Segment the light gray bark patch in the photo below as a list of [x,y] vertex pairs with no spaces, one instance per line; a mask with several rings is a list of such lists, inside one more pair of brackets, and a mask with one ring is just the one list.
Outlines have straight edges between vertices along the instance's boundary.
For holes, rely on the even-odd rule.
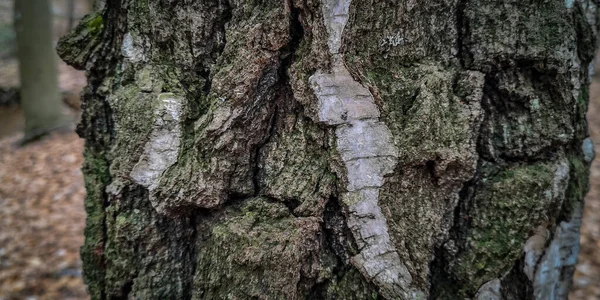
[[350,260],[361,272],[366,277],[378,286],[383,296],[392,299],[408,299],[420,297],[424,295],[421,291],[410,291],[411,276],[406,267],[402,262],[390,238],[387,221],[378,204],[380,189],[384,183],[384,176],[392,173],[398,161],[398,152],[392,141],[392,135],[385,123],[379,121],[380,113],[369,90],[353,79],[343,62],[343,58],[338,52],[341,42],[342,33],[347,21],[350,0],[322,0],[324,19],[329,35],[329,49],[332,56],[332,73],[318,72],[309,78],[311,86],[319,102],[319,121],[336,127],[337,149],[347,169],[347,192],[340,197],[349,208],[348,225],[361,251]]
[[595,156],[595,154],[594,143],[592,139],[588,137],[583,141],[582,146],[582,150],[584,154],[584,158],[585,162],[590,163],[594,160]]
[[[590,26],[590,28],[593,32],[594,36],[598,35],[598,21],[599,15],[598,17],[597,11],[598,7],[595,1],[582,0],[578,0],[583,8],[584,8],[584,12],[587,22]],[[595,59],[589,64],[590,72],[590,77],[594,73],[593,68]]]
[[389,297],[397,297],[401,295],[405,298],[408,296],[404,288],[410,284],[412,279],[408,271],[401,262],[398,254],[390,241],[390,237],[388,231],[387,222],[378,205],[378,194],[379,192],[377,188],[365,188],[355,192],[350,192],[344,195],[345,202],[349,207],[351,214],[348,219],[348,225],[353,233],[360,251],[360,253],[352,258],[351,262],[359,268],[367,278],[371,280],[384,289],[384,294]]
[[382,122],[367,120],[363,122],[354,122],[347,125],[341,125],[336,130],[337,136],[342,138],[337,140],[337,146],[343,160],[347,162],[353,159],[359,158],[362,159],[387,156],[392,157],[398,157],[398,152],[395,146],[391,143],[392,135],[388,127]]
[[331,54],[337,54],[341,45],[342,34],[348,20],[351,0],[322,0],[322,10],[326,27],[329,35],[328,44]]
[[564,1],[565,3],[565,7],[569,9],[570,9],[574,6],[575,0],[566,0]]
[[[397,162],[397,157],[374,157],[370,158],[359,158],[348,161],[345,163],[347,170],[348,182],[347,191],[355,191],[370,187],[379,188],[384,184],[384,176],[393,172],[395,166]],[[343,138],[350,138],[354,136],[338,136],[338,139]]]
[[[363,274],[381,288],[383,294],[389,298],[409,298],[408,287],[412,280],[411,276],[402,262],[390,238],[387,222],[378,204],[379,190],[384,182],[384,176],[393,172],[398,160],[398,153],[392,141],[390,129],[377,118],[379,114],[372,97],[365,87],[358,88],[359,83],[349,80],[350,76],[345,76],[342,71],[341,77],[338,72],[330,75],[317,75],[321,79],[326,78],[327,86],[319,86],[320,80],[311,77],[318,98],[324,103],[333,98],[345,109],[332,109],[327,105],[321,105],[320,118],[322,122],[332,125],[338,125],[336,132],[339,152],[348,172],[347,193],[342,196],[342,200],[349,208],[348,224],[361,250],[351,261]],[[325,95],[319,94],[319,87],[321,91],[326,89],[340,91],[337,96],[330,94]],[[361,106],[372,108],[361,111],[360,106],[354,105],[357,101],[368,102]],[[334,68],[334,72],[344,66],[340,64]],[[353,90],[357,93],[352,96]]]
[[[338,126],[336,133],[338,144],[338,151],[344,160],[348,173],[347,193],[341,199],[349,208],[348,224],[362,251],[350,260],[363,274],[381,288],[383,294],[389,298],[409,298],[408,287],[412,279],[394,247],[389,236],[387,222],[377,203],[379,190],[383,184],[385,175],[392,173],[397,163],[397,151],[391,140],[391,134],[386,125],[378,120],[374,100],[366,88],[359,89],[356,81],[349,81],[351,77],[336,73],[328,75],[320,74],[318,78],[311,78],[317,96],[321,101],[320,120],[325,123]],[[328,100],[335,99],[343,109],[330,109]],[[335,96],[330,93],[324,95],[318,92],[326,89],[340,91],[339,95]],[[359,101],[367,102],[362,105],[352,105]],[[360,106],[372,108],[361,111]],[[321,82],[328,82],[325,86],[318,85]],[[333,71],[340,68],[344,65],[337,65]],[[357,91],[353,97],[351,92]]]
[[550,232],[543,226],[539,226],[536,230],[534,235],[529,238],[525,244],[524,249],[525,254],[523,271],[529,279],[533,281],[537,265],[541,257],[544,253],[547,241],[550,236]]
[[378,108],[372,100],[372,97],[369,91],[353,79],[349,72],[344,68],[336,68],[333,74],[327,74],[317,73],[310,78],[311,86],[319,101],[319,121],[332,125],[336,125],[343,124],[349,121],[355,121],[363,119],[369,119],[378,118],[380,114]]
[[121,53],[125,59],[133,63],[141,61],[145,59],[144,52],[143,54],[143,49],[139,45],[139,41],[129,32],[124,35],[123,39],[123,43],[121,47]]
[[[547,251],[545,249],[550,233],[545,226],[538,226],[532,236],[527,241],[524,246],[524,253],[525,251],[523,271],[531,281],[535,280],[536,271],[539,266],[542,255]],[[557,164],[552,184],[552,188],[545,193],[549,200],[560,199],[561,203],[565,197],[565,193],[569,179],[570,168],[569,163],[565,158]]]
[[502,300],[503,298],[501,292],[501,280],[497,278],[495,279],[490,281],[481,286],[474,298],[476,300]]
[[158,95],[158,103],[155,112],[155,119],[153,127],[148,140],[144,147],[144,151],[138,162],[133,168],[130,175],[135,182],[147,188],[152,191],[159,185],[160,178],[164,171],[176,162],[181,142],[182,129],[181,131],[182,99],[175,96],[174,94],[167,93]]
[[561,202],[565,197],[565,193],[568,185],[570,168],[569,163],[565,158],[557,164],[552,187],[552,193],[551,198],[556,199],[561,199]]
[[582,214],[582,208],[578,207],[569,221],[565,221],[560,223],[555,232],[554,237],[540,262],[536,272],[533,284],[534,290],[534,295],[536,299],[567,299],[571,283],[572,275],[564,275],[566,274],[573,274],[579,252],[579,239]]

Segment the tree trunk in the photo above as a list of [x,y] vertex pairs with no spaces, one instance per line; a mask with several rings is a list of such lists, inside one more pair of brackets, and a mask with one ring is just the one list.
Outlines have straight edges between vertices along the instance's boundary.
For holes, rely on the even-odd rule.
[[68,0],[67,3],[67,10],[68,22],[67,27],[69,32],[73,29],[73,25],[74,25],[76,19],[75,12],[75,0]]
[[86,139],[85,162],[87,225],[83,257],[85,278],[94,299],[464,299],[567,299],[578,251],[579,226],[593,148],[587,132],[588,69],[594,53],[596,12],[592,1],[476,1],[224,0],[201,1],[175,0],[148,1],[108,0],[101,10],[85,18],[73,34],[62,41],[59,51],[67,62],[88,71],[89,84],[84,93],[84,111],[78,134]]
[[57,80],[56,55],[54,51],[52,37],[52,18],[49,0],[20,0],[15,2],[15,28],[17,40],[19,68],[21,83],[21,103],[25,116],[25,141],[29,140],[66,125],[68,121],[63,113],[63,108]]

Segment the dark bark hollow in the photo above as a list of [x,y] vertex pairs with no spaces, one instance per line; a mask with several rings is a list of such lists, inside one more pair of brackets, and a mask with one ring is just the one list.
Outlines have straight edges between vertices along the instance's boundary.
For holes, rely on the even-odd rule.
[[596,12],[592,1],[439,1],[261,0],[153,1],[109,0],[60,43],[58,51],[67,62],[89,72],[79,133],[86,141],[84,173],[88,192],[86,242],[82,250],[85,278],[94,299],[458,299],[566,299],[576,261],[583,197],[587,191],[589,165],[594,156],[585,118],[587,108],[589,66],[594,53]]

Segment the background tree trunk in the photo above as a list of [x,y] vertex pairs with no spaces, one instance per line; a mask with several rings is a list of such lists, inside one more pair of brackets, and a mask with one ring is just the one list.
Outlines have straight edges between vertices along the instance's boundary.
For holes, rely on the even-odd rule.
[[94,299],[463,299],[566,299],[576,259],[583,197],[587,191],[589,166],[594,154],[587,132],[588,71],[595,45],[596,8],[591,1],[383,1],[315,0],[146,1],[108,0],[100,11],[87,17],[72,35],[62,40],[58,51],[69,64],[87,69],[89,84],[84,94],[84,112],[78,133],[86,139],[84,174],[88,191],[86,241],[82,251],[84,275]]
[[57,128],[68,125],[68,121],[63,113],[63,108],[57,79],[56,56],[52,39],[52,18],[49,0],[20,0],[15,2],[15,27],[17,42],[21,86],[20,97],[21,103],[25,116],[25,135],[24,140],[29,140]]
[[76,5],[75,0],[68,0],[67,3],[67,9],[68,23],[67,27],[69,32],[72,30],[76,19],[75,12],[75,7]]

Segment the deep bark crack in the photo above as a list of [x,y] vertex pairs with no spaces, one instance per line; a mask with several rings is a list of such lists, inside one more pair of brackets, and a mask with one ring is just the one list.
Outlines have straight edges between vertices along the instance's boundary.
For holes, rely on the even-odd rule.
[[468,26],[467,21],[464,15],[465,14],[466,4],[467,0],[458,0],[456,7],[455,18],[456,16],[456,21],[457,39],[456,43],[457,51],[457,56],[460,64],[463,69],[465,68],[464,47],[464,41],[466,33]]
[[276,104],[271,107],[272,114],[269,127],[268,134],[260,144],[255,149],[253,155],[252,179],[254,190],[254,196],[261,196],[261,189],[260,184],[262,153],[264,146],[267,145],[276,134],[277,125],[279,110],[283,108],[285,100],[292,96],[293,99],[292,87],[290,86],[289,69],[295,60],[297,51],[301,42],[304,38],[304,29],[300,21],[300,13],[298,8],[294,7],[293,2],[288,0],[287,4],[290,9],[290,23],[289,25],[290,39],[286,46],[280,50],[280,60],[277,72],[277,81],[273,87],[276,90],[275,97]]

